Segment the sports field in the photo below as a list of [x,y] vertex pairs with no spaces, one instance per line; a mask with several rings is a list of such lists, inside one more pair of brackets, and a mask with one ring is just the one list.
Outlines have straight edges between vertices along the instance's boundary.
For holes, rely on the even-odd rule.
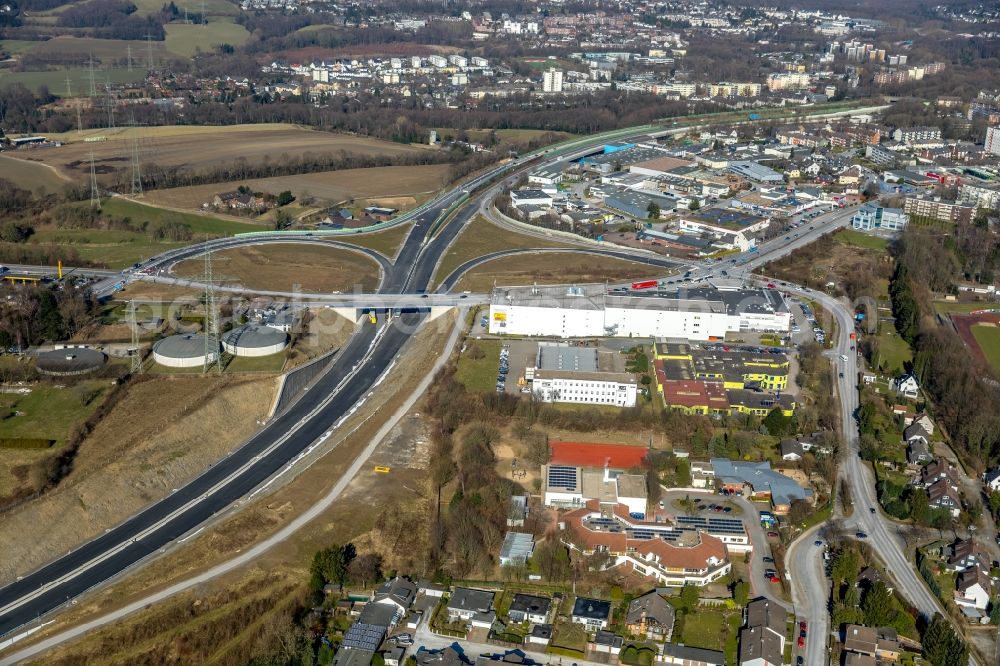
[[1000,327],[994,325],[976,324],[971,327],[971,331],[982,354],[995,372],[1000,373]]
[[128,166],[134,137],[138,143],[141,163],[190,168],[194,170],[212,166],[231,165],[243,160],[250,165],[269,160],[277,162],[284,157],[299,157],[306,153],[337,153],[341,151],[351,154],[378,156],[396,156],[413,152],[421,149],[375,139],[323,132],[287,124],[262,124],[227,126],[179,126],[128,128],[122,127],[109,130],[88,130],[45,135],[55,140],[69,142],[57,148],[38,150],[19,151],[18,157],[48,164],[74,180],[89,176],[91,151],[99,180],[109,181],[115,169]]
[[974,355],[984,361],[993,369],[994,373],[1000,374],[1000,312],[983,312],[976,314],[951,314],[951,319],[959,336]]

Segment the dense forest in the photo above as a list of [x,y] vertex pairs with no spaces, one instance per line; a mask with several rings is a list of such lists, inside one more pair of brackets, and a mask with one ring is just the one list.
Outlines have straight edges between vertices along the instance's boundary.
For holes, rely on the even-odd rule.
[[913,370],[933,402],[934,413],[966,460],[978,470],[1000,462],[1000,384],[989,378],[990,370],[972,355],[947,321],[934,316],[932,292],[947,293],[952,291],[955,280],[960,277],[975,277],[991,280],[1000,249],[997,234],[977,220],[969,229],[960,225],[952,236],[910,225],[894,248],[897,266],[890,283],[890,291],[898,332],[914,349]]

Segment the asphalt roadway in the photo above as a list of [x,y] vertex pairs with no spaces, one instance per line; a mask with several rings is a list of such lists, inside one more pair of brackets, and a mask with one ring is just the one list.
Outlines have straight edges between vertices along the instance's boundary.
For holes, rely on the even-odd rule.
[[[331,370],[318,379],[307,395],[227,458],[214,465],[191,483],[73,552],[0,589],[0,637],[10,633],[141,562],[258,488],[308,446],[324,438],[337,421],[348,416],[390,366],[398,351],[421,322],[422,314],[405,314],[378,327],[366,324],[350,341]],[[858,511],[852,519],[869,537],[902,591],[922,613],[932,614],[940,608],[903,554],[902,543],[879,513],[866,512],[866,505],[875,506],[874,489],[869,473],[857,456],[858,435],[852,418],[858,397],[853,383],[856,373],[856,356],[848,354],[839,388],[842,398],[842,417],[849,450],[841,474],[849,477]],[[478,185],[485,183],[509,167],[499,167],[440,197],[418,215],[379,291],[386,294],[425,289],[444,251],[478,211],[471,205],[461,208],[449,224],[442,225],[437,236],[429,237],[441,214]],[[829,633],[825,582],[818,548],[804,548],[806,535],[790,548],[788,567],[791,574],[796,617],[809,620],[812,639],[807,644],[807,664],[826,663],[826,642],[814,639]],[[692,268],[692,281],[720,276],[724,268],[735,278],[785,254],[846,223],[851,211],[834,212],[828,220],[817,219],[812,229],[766,243],[754,256],[747,254],[735,264],[721,262]],[[834,312],[843,331],[852,329],[851,312],[844,304],[818,293],[788,285],[785,291],[804,293]],[[176,261],[178,253],[203,254],[204,245],[174,252],[151,263]],[[638,260],[649,253],[622,251],[623,258]],[[227,241],[245,245],[247,240],[225,239],[216,242],[222,248]],[[470,267],[491,259],[481,258],[470,262]],[[841,336],[839,350],[846,344],[846,336]],[[448,276],[450,287],[458,275]],[[610,253],[586,249],[592,254]]]
[[[0,589],[0,636],[6,635],[48,613],[98,585],[126,571],[253,492],[309,446],[326,437],[339,422],[354,412],[374,384],[390,367],[397,354],[426,316],[422,313],[405,313],[376,325],[365,322],[339,354],[330,369],[320,376],[302,397],[246,443],[174,493],[78,548]],[[437,263],[437,257],[461,231],[461,217],[443,226],[431,241],[427,237],[443,211],[463,195],[455,190],[419,215],[404,241],[395,262],[385,276],[380,291],[390,293],[425,288]],[[205,252],[201,247],[171,253],[169,258],[151,262],[152,267]]]

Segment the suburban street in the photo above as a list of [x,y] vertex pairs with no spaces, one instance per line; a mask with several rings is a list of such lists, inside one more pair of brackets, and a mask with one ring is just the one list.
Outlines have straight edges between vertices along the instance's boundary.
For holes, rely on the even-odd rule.
[[[267,482],[299,454],[327,436],[348,417],[387,370],[424,318],[423,312],[412,312],[376,325],[363,324],[313,390],[238,449],[178,491],[70,553],[0,589],[0,636],[8,636],[89,590],[133,568]],[[484,302],[484,295],[447,294],[461,275],[480,264],[516,251],[493,253],[468,261],[446,278],[437,294],[424,294],[440,260],[461,231],[478,215],[494,187],[465,201],[472,189],[511,169],[505,164],[439,197],[421,211],[393,261],[378,260],[385,273],[378,294],[342,295],[331,301],[345,306],[422,309]],[[847,447],[840,475],[849,482],[856,509],[846,524],[865,533],[904,595],[923,613],[932,614],[940,608],[918,576],[890,522],[867,508],[876,506],[871,474],[858,456],[858,434],[853,415],[857,407],[857,358],[845,333],[853,329],[853,309],[831,296],[791,285],[781,287],[782,291],[818,302],[835,316],[839,330],[835,350],[848,358],[838,362],[842,425]],[[657,269],[691,268],[686,284],[723,277],[746,277],[761,266],[848,224],[853,209],[835,210],[788,234],[763,244],[757,252],[709,264],[683,263],[639,250],[606,246],[559,249],[639,261]],[[807,664],[826,663],[826,642],[817,639],[830,633],[826,603],[828,586],[822,567],[821,549],[811,546],[815,536],[809,531],[789,548],[787,561],[795,615],[811,625],[805,655]],[[245,238],[223,239],[162,255],[141,266],[155,273],[183,259],[199,256],[206,251],[268,240]],[[556,161],[608,140],[594,137],[554,152],[546,160]],[[760,571],[756,552],[751,570],[755,585]],[[538,168],[539,163],[522,159],[517,168]],[[750,506],[747,517],[759,527]],[[106,283],[117,277],[97,275]]]

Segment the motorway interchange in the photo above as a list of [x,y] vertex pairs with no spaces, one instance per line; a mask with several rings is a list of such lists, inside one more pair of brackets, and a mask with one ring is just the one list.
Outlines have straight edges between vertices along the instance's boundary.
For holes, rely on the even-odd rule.
[[[445,278],[435,294],[425,294],[439,261],[463,229],[478,213],[507,228],[511,222],[498,218],[490,204],[506,177],[579,155],[610,139],[607,134],[545,151],[545,157],[530,156],[496,168],[437,197],[407,219],[414,223],[392,261],[378,255],[384,278],[377,294],[355,294],[323,297],[323,301],[359,307],[404,307],[416,311],[362,326],[310,391],[235,451],[183,487],[90,542],[0,589],[0,642],[28,635],[46,616],[98,586],[135,568],[201,527],[214,516],[258,489],[316,442],[326,438],[387,371],[425,317],[426,306],[453,306],[484,302],[483,296],[448,293],[463,273],[484,262],[516,252],[536,252],[542,249],[496,252],[468,261]],[[685,280],[692,283],[725,276],[755,280],[751,272],[848,223],[852,209],[830,212],[792,234],[771,240],[735,261],[685,264],[640,250],[602,247],[582,242],[559,252],[581,252],[639,261],[660,271],[686,269]],[[858,455],[858,434],[855,422],[857,359],[846,333],[853,329],[853,314],[844,303],[827,295],[790,284],[781,286],[784,292],[818,302],[835,317],[840,332],[835,351],[844,356],[838,387],[847,454],[839,475],[848,481],[857,507],[876,507],[873,479]],[[806,664],[823,664],[828,654],[824,638],[830,631],[821,548],[814,546],[816,527],[791,544],[786,559],[796,619],[807,621],[811,632],[802,655]],[[903,542],[879,511],[860,510],[845,520],[849,528],[865,532],[906,598],[923,613],[931,615],[941,607],[923,584],[905,554]],[[133,278],[148,279],[179,261],[228,247],[265,242],[329,242],[299,235],[277,237],[221,239],[166,253],[143,264]],[[97,292],[109,294],[120,277],[97,274]],[[0,664],[13,663],[34,654],[30,649],[0,659]],[[549,233],[517,226],[517,231],[545,238]],[[613,136],[628,137],[632,133],[619,131]]]

